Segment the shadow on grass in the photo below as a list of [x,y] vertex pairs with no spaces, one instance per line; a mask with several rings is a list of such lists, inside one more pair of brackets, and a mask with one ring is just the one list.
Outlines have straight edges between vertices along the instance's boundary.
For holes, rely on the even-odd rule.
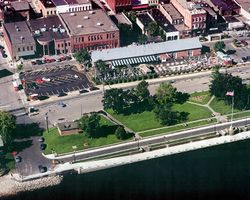
[[115,134],[115,130],[117,129],[118,125],[112,125],[110,126],[106,125],[102,125],[96,132],[93,136],[93,138],[106,137],[108,136],[106,135]]
[[145,102],[141,102],[141,103],[133,105],[132,106],[127,108],[119,114],[128,115],[133,114],[137,114],[141,113],[145,111],[152,111],[154,107],[152,103]]
[[33,124],[18,124],[16,127],[16,129],[14,133],[14,138],[19,139],[28,138],[32,136],[42,136],[44,130],[38,126],[40,125],[36,123],[31,123]]

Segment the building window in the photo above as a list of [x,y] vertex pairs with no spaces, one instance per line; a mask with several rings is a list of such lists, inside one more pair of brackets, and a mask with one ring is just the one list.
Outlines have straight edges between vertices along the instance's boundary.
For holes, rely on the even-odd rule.
[[71,12],[71,8],[69,8],[69,12]]
[[47,11],[47,15],[49,15],[49,11]]
[[82,42],[84,42],[84,37],[82,37]]
[[18,52],[20,52],[20,48],[18,46]]
[[25,51],[25,47],[23,47],[23,51]]
[[29,46],[27,46],[27,51],[29,51]]
[[33,51],[33,46],[31,46],[31,51]]
[[56,14],[56,10],[55,9],[54,14]]
[[68,46],[70,46],[70,42],[68,42]]

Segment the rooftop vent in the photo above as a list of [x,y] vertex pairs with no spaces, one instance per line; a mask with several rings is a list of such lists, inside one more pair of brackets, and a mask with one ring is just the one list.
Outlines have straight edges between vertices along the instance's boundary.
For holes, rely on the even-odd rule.
[[21,35],[20,38],[23,42],[24,38],[23,35],[22,37]]
[[77,25],[77,28],[83,28],[83,25],[79,25],[81,24]]
[[70,13],[70,16],[76,16],[76,14],[74,13]]
[[60,33],[64,33],[65,31],[65,29],[61,28],[60,29]]
[[84,16],[84,19],[89,19],[89,16]]
[[17,27],[16,30],[18,32],[21,30]]
[[40,30],[41,32],[45,32],[46,30],[46,28],[41,28]]
[[35,30],[35,34],[39,35],[40,34],[40,30]]
[[101,22],[97,22],[96,26],[97,25],[98,26],[102,26],[103,24]]
[[53,32],[58,32],[58,28],[53,28]]
[[90,14],[94,14],[96,12],[92,11],[89,11]]
[[48,25],[44,24],[44,28],[45,27]]

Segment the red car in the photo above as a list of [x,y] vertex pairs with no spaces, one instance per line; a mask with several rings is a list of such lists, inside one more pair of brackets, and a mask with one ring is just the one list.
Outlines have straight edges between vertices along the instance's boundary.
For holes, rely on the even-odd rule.
[[242,40],[241,43],[242,45],[247,46],[249,44],[244,40]]
[[43,84],[44,82],[44,80],[40,79],[36,79],[36,84]]

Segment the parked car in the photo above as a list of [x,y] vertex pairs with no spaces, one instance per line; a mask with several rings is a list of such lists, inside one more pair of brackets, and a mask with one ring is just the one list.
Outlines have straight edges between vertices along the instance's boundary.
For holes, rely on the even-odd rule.
[[37,79],[36,80],[36,84],[43,84],[44,82],[44,80],[39,78]]
[[36,60],[36,62],[35,60],[36,64],[40,65],[44,63],[40,60]]
[[51,79],[44,77],[41,79],[46,82],[50,82],[51,80]]
[[88,90],[82,89],[84,90],[79,90],[79,92],[80,94],[90,92]]
[[250,61],[250,56],[246,56],[241,58],[242,60],[242,62],[246,62]]
[[63,92],[61,92],[58,94],[58,98],[59,97],[67,96],[67,94]]
[[46,144],[42,143],[40,145],[40,150],[45,150],[46,146]]
[[90,91],[99,90],[99,88],[97,87],[90,87]]
[[20,163],[22,159],[21,158],[20,156],[15,156],[14,158],[16,163]]
[[241,43],[243,46],[247,46],[249,44],[244,40],[242,40]]
[[66,107],[66,104],[62,102],[59,102],[58,105],[62,107]]
[[31,61],[32,66],[33,65],[36,65],[38,63],[35,61]]
[[38,142],[43,143],[45,141],[44,137],[40,137],[38,140]]
[[64,57],[67,59],[65,60],[69,60],[68,61],[72,59],[72,58],[73,57],[69,56]]
[[47,171],[47,167],[40,165],[38,167],[40,173],[45,173]]

